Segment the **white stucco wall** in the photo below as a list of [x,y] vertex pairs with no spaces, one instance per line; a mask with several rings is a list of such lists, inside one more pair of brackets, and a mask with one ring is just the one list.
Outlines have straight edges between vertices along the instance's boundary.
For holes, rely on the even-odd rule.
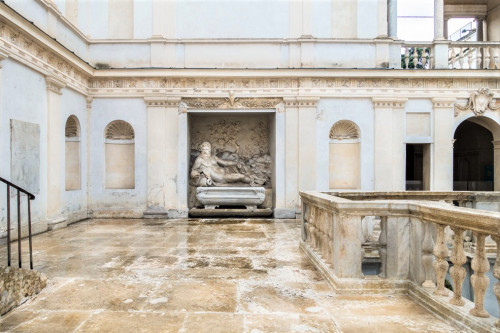
[[139,67],[149,67],[151,58],[150,51],[150,44],[91,44],[89,48],[91,63],[93,66],[97,63],[102,63],[107,64],[114,68],[119,68],[126,67],[130,68]]
[[[36,198],[32,203],[32,223],[44,222],[46,218],[47,195],[46,197],[47,184],[47,94],[45,78],[41,75],[8,58],[2,61],[1,78],[0,119],[0,176],[9,180],[11,175],[11,147],[10,118],[26,122],[38,124],[40,128],[40,192],[35,194]],[[5,230],[6,222],[6,197],[4,184],[0,191],[0,222],[1,220],[0,231]],[[16,211],[15,198],[11,198],[12,220],[16,219]],[[26,216],[25,210],[20,214]],[[23,197],[23,203],[27,199]]]
[[152,0],[134,0],[134,38],[138,39],[149,38],[152,36],[153,20],[153,4]]
[[[90,163],[91,167],[90,173],[91,177],[91,208],[95,210],[119,209],[130,210],[146,210],[147,200],[147,128],[146,105],[143,99],[131,99],[123,98],[121,99],[96,99],[92,102],[91,119]],[[113,120],[123,120],[127,122],[134,128],[135,136],[135,189],[105,189],[105,143],[104,134],[106,126]]]
[[371,101],[368,99],[322,99],[318,103],[318,107],[316,131],[317,156],[316,160],[317,190],[322,191],[329,190],[329,132],[333,124],[340,120],[349,120],[354,122],[360,128],[361,148],[361,190],[368,191],[374,190],[374,130],[373,126],[374,120],[374,113]]
[[175,3],[176,13],[176,32],[177,38],[284,38],[288,37],[289,24],[289,5],[288,1],[265,1],[261,0],[249,1],[237,1],[225,0],[215,1],[211,0],[205,1],[179,1]]
[[48,16],[45,7],[38,2],[33,0],[5,0],[6,4],[20,14],[26,18],[39,28],[46,32],[47,32]]
[[[63,206],[61,210],[63,215],[69,218],[71,223],[73,219],[78,219],[78,217],[84,215],[87,210],[87,134],[86,98],[83,96],[69,89],[63,89],[61,97],[61,113],[62,137],[64,140],[65,134],[64,134],[66,122],[70,115],[75,115],[78,119],[80,126],[80,171],[81,187],[79,190],[65,191],[65,158],[61,158],[61,170],[64,170],[61,174],[62,193],[61,200]],[[71,218],[75,212],[78,216]],[[62,151],[63,155],[65,151],[63,147]]]

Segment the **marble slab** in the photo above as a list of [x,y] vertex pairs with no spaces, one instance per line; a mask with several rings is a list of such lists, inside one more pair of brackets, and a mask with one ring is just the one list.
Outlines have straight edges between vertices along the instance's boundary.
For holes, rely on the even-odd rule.
[[265,187],[198,187],[196,190],[196,196],[199,202],[203,205],[205,209],[214,209],[220,206],[244,206],[248,209],[255,209],[265,201]]

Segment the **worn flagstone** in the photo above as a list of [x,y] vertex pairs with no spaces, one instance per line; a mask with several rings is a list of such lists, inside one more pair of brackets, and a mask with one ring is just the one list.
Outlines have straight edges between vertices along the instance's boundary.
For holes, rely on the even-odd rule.
[[[45,273],[49,279],[48,287],[37,296],[0,319],[0,332],[275,332],[455,332],[454,328],[439,320],[405,296],[386,296],[336,295],[300,251],[298,245],[300,230],[296,220],[220,220],[216,219],[150,220],[105,219],[84,221],[34,237],[35,268]],[[4,248],[0,259],[5,260]]]

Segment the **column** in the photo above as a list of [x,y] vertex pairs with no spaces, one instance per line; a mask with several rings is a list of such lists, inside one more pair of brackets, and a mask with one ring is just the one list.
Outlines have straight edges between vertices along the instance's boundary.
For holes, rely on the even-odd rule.
[[297,97],[297,101],[299,106],[298,115],[298,135],[299,170],[299,191],[308,191],[316,189],[316,111],[319,98],[313,97]]
[[[189,171],[190,149],[188,145],[188,136],[189,132],[188,125],[188,116],[186,104],[182,102],[178,103],[175,99],[171,99],[170,104],[175,103],[178,111],[178,136],[177,154],[178,158],[177,179],[177,206],[176,210],[170,210],[170,217],[187,218],[188,216],[188,193]],[[169,105],[168,108],[173,107],[173,105]]]
[[500,191],[500,141],[492,141],[494,150],[494,176],[495,174],[494,181],[494,190],[496,191]]
[[298,115],[298,102],[295,98],[284,97],[285,109],[285,175],[286,179],[285,194],[285,207],[288,211],[290,218],[295,218],[295,214],[299,206],[298,181],[299,159],[298,151],[299,141],[299,137],[298,128],[299,124]]
[[433,59],[433,65],[434,69],[448,69],[448,46],[449,42],[445,39],[444,34],[444,5],[443,0],[434,0],[434,37],[433,48],[431,51],[431,56]]
[[397,0],[388,0],[388,36],[392,38],[397,38]]
[[444,38],[444,1],[442,0],[434,0],[434,40],[443,40]]
[[484,21],[484,17],[477,17],[476,19],[477,31],[476,33],[477,37],[477,41],[484,41],[484,29],[483,25]]
[[432,98],[433,108],[433,123],[434,133],[433,140],[434,142],[431,146],[431,191],[453,191],[453,149],[454,127],[454,109],[455,99],[447,98]]
[[86,189],[87,207],[87,211],[93,211],[92,190],[91,167],[92,163],[91,159],[92,155],[91,134],[92,107],[93,97],[86,97],[86,112],[87,110],[86,119],[86,138],[85,142],[86,148]]
[[62,123],[60,102],[61,98],[61,90],[65,85],[64,81],[52,76],[46,76],[47,96],[47,210],[46,210],[49,226],[49,230],[56,228],[56,226],[66,221],[60,216],[61,208],[61,193],[64,187],[64,173],[62,167],[64,160],[64,127]]
[[286,183],[287,185],[286,175],[286,115],[284,103],[280,103],[276,108],[275,119],[274,123],[275,145],[273,181],[273,185],[275,196],[275,201],[274,218],[295,218],[295,209],[291,212],[287,209],[286,202]]
[[445,17],[444,19],[443,30],[444,39],[449,39],[448,22],[450,18],[449,17]]
[[405,113],[404,106],[407,100],[405,99],[372,98],[375,115],[374,155],[375,159],[374,164],[375,168],[374,173],[374,187],[375,191],[401,191],[405,189],[405,144],[404,140],[405,136]]

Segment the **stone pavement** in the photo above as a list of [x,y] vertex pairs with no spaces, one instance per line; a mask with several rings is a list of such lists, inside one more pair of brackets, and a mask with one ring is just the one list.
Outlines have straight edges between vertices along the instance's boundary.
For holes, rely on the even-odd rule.
[[[50,285],[40,294],[0,319],[0,331],[21,332],[253,332],[458,332],[404,296],[386,296],[336,295],[298,249],[299,225],[296,220],[187,220],[89,220],[71,225],[67,228],[48,232],[34,237],[34,252],[35,268],[48,276]],[[5,264],[5,245],[0,260]]]

